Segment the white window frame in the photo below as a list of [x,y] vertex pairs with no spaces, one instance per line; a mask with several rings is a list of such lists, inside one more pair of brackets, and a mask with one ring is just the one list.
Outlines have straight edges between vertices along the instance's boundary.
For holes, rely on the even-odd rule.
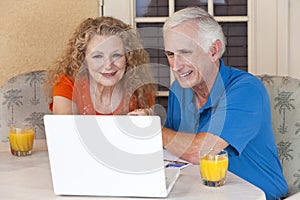
[[[104,16],[105,15],[112,13],[120,19],[130,24],[136,28],[136,23],[163,23],[169,17],[136,17],[136,0],[122,0],[117,3],[112,0],[97,0],[101,3],[98,4],[103,6],[103,1],[105,1],[105,6],[101,10]],[[255,72],[257,68],[253,68],[253,62],[254,58],[253,56],[255,43],[254,42],[252,36],[254,32],[253,24],[252,22],[254,18],[253,17],[252,11],[254,7],[252,0],[247,0],[247,16],[214,16],[214,0],[208,0],[208,12],[219,22],[247,22],[247,34],[248,50],[247,48],[248,56],[247,54],[248,60],[248,72]],[[169,16],[175,12],[175,0],[169,0]],[[168,96],[168,91],[159,91],[157,96]],[[174,77],[172,73],[170,73],[170,85],[174,81]],[[99,10],[99,16],[100,14],[100,8]],[[118,6],[115,5],[118,4]]]
[[[248,71],[250,70],[251,71],[252,62],[250,58],[252,58],[251,54],[252,50],[252,46],[251,40],[252,42],[251,33],[251,18],[249,17],[251,13],[251,9],[249,5],[251,5],[251,0],[248,0],[247,5],[247,16],[214,16],[214,1],[212,0],[208,0],[208,13],[212,15],[218,22],[245,22],[247,23],[247,27],[248,50],[247,48],[248,54],[247,53],[248,63]],[[131,25],[135,28],[137,23],[162,23],[168,18],[166,17],[133,17],[136,16],[135,11],[131,20]],[[169,0],[169,16],[173,14],[175,11],[175,0]],[[158,96],[168,96],[168,91],[158,91],[157,97]],[[131,0],[132,10],[136,11],[135,10],[136,5],[135,4],[136,0]],[[174,77],[172,73],[170,73],[170,84],[174,81]]]
[[[299,26],[296,25],[300,16],[298,10],[300,5],[298,0],[248,0],[248,15],[247,19],[242,19],[248,22],[248,72],[256,74],[287,75],[300,78],[300,71],[298,59],[298,54],[300,47],[300,38],[298,37],[300,30]],[[135,0],[98,0],[100,5],[104,5],[103,9],[99,8],[99,15],[114,16],[134,26],[135,7],[134,4]],[[218,17],[215,18],[220,21],[227,20],[237,20],[237,18]],[[209,0],[209,6],[208,10],[211,14],[213,8],[211,0]],[[170,9],[170,13],[174,12],[174,10]]]

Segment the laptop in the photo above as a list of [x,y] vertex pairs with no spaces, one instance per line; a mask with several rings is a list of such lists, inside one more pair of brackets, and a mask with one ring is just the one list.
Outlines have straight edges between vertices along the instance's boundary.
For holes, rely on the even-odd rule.
[[159,116],[110,116],[88,115],[44,115],[44,122],[50,165],[54,193],[58,195],[105,196],[144,197],[167,197],[174,185],[180,174],[180,169],[176,168],[165,168],[163,154],[161,130],[161,122]]

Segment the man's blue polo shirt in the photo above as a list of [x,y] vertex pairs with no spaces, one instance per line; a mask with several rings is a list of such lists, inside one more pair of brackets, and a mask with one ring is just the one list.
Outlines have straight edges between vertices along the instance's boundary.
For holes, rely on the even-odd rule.
[[229,171],[230,171],[262,189],[265,192],[267,199],[275,199],[286,195],[288,187],[282,173],[282,168],[278,158],[278,154],[272,127],[270,106],[268,94],[262,83],[254,76],[246,72],[227,66],[220,60],[220,66],[219,73],[211,91],[209,98],[205,105],[198,110],[195,106],[194,101],[194,94],[192,88],[181,88],[177,80],[172,84],[169,95],[167,116],[165,126],[174,130],[179,131],[192,133],[209,132],[220,137],[230,144],[226,149],[229,155]]

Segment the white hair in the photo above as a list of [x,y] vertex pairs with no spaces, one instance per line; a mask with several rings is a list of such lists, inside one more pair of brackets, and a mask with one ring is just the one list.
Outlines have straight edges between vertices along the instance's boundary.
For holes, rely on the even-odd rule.
[[200,44],[203,49],[205,52],[209,52],[211,46],[216,40],[220,40],[222,44],[222,47],[220,56],[221,58],[223,54],[225,51],[226,47],[226,39],[223,32],[221,27],[217,21],[207,12],[201,8],[199,7],[189,7],[187,8],[186,8],[176,12],[167,19],[163,27],[164,30],[170,29],[183,23],[187,21],[192,20],[196,22],[198,24]]

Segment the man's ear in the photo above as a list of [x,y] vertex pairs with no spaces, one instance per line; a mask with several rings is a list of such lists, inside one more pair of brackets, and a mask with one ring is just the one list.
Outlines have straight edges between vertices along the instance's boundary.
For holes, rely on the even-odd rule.
[[218,60],[220,56],[222,48],[222,44],[220,40],[216,40],[211,46],[209,53],[209,56],[211,60],[212,61],[214,62]]

